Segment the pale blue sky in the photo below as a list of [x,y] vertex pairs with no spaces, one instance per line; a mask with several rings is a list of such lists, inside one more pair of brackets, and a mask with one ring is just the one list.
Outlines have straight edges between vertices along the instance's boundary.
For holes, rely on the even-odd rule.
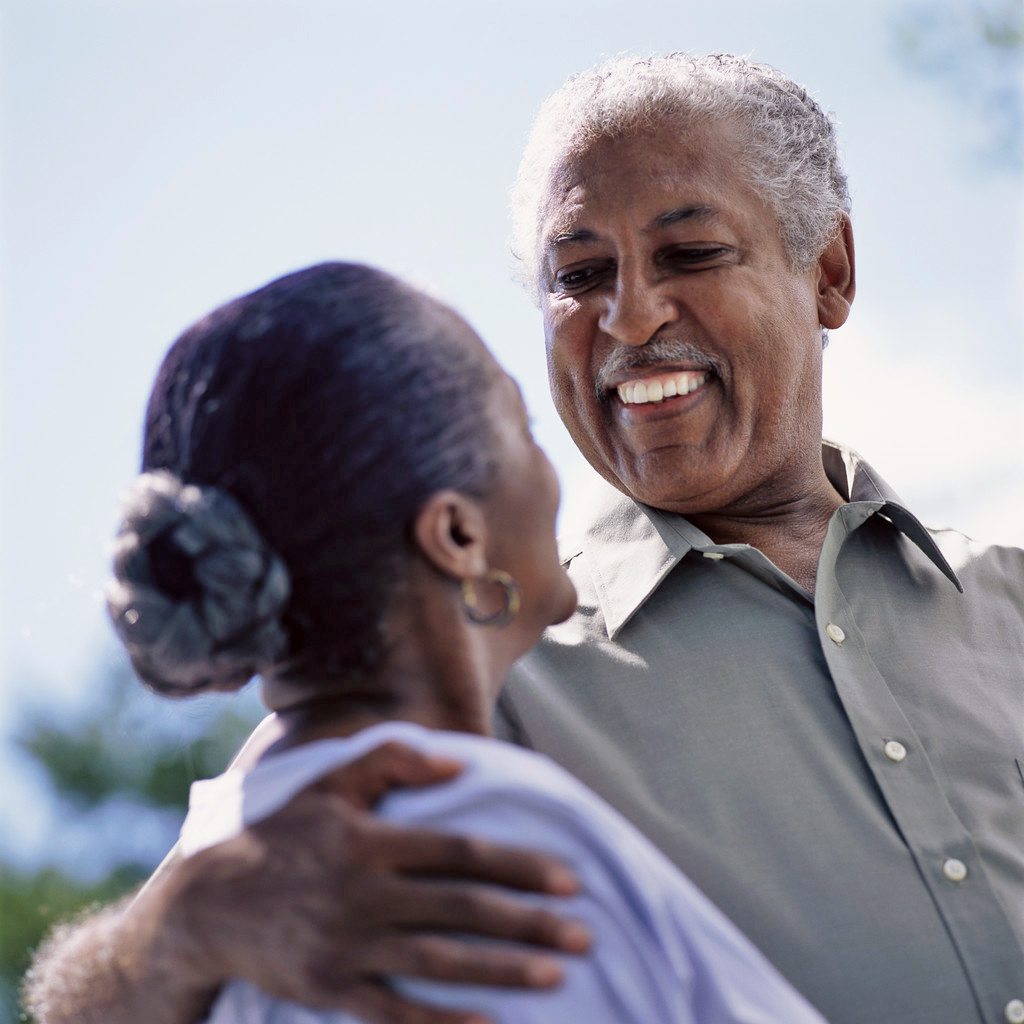
[[833,336],[828,358],[826,428],[861,449],[920,514],[996,540],[1024,542],[1021,182],[980,156],[978,118],[950,94],[909,72],[895,58],[893,22],[907,2],[657,2],[385,3],[147,0],[7,0],[2,10],[2,418],[0,422],[0,711],[7,720],[24,699],[79,702],[87,670],[109,642],[99,601],[117,494],[135,471],[141,413],[152,373],[176,333],[213,305],[285,271],[326,258],[368,260],[428,286],[465,313],[524,387],[541,439],[557,463],[570,498],[581,463],[547,400],[540,319],[508,274],[506,196],[536,106],[570,73],[621,52],[734,51],[779,65],[837,113],[853,194],[860,288],[851,323]]

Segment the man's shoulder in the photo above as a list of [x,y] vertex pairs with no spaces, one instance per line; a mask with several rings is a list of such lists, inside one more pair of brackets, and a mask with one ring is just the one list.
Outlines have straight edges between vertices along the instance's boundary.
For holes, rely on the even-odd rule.
[[978,540],[959,530],[947,527],[926,526],[929,534],[963,584],[966,596],[983,588],[986,592],[995,587],[1020,599],[1024,594],[1024,548],[1013,545]]
[[983,536],[977,537],[951,526],[938,526],[929,523],[924,525],[928,532],[943,551],[960,557],[965,560],[984,559],[1019,561],[1024,558],[1024,547],[1014,544],[989,540]]
[[[849,500],[875,500],[896,505],[913,514],[915,510],[913,505],[908,506],[871,464],[855,449],[835,441],[824,440],[822,449],[823,461],[829,479],[841,494]],[[927,522],[922,518],[921,523],[953,568],[989,564],[1020,567],[1024,559],[1024,550],[1020,546],[987,542],[983,539],[976,539],[960,530]]]

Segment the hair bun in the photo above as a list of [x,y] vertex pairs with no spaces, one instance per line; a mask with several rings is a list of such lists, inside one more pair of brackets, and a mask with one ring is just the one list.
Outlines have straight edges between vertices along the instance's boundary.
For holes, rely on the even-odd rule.
[[225,492],[213,487],[185,484],[171,472],[162,470],[141,474],[123,497],[121,526],[116,536],[112,579],[106,591],[108,612],[140,678],[160,693],[182,696],[207,690],[236,690],[287,653],[288,639],[280,617],[291,593],[288,572],[282,560],[269,548],[241,506]]

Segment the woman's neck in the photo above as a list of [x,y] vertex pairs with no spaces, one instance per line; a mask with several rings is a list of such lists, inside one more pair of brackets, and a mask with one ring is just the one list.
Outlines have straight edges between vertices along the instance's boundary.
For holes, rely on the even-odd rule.
[[435,700],[389,699],[363,693],[329,695],[309,700],[279,712],[277,716],[280,727],[278,738],[264,753],[268,754],[322,739],[348,737],[362,730],[387,721],[405,721],[433,729],[490,735],[490,714],[482,709],[443,703]]
[[324,738],[344,737],[385,721],[405,721],[436,729],[490,736],[493,708],[501,685],[514,659],[522,652],[521,638],[468,623],[457,594],[447,585],[440,589],[431,576],[426,586],[409,587],[389,610],[384,633],[390,638],[371,678],[316,678],[315,673],[304,679],[272,681],[264,694],[276,697],[266,702],[277,713],[278,735],[267,753]]
[[490,735],[494,700],[509,664],[495,664],[493,645],[465,630],[460,638],[452,629],[422,629],[413,627],[387,652],[381,665],[370,679],[296,680],[295,693],[301,696],[293,703],[288,703],[289,682],[283,681],[274,688],[282,700],[275,708],[281,731],[271,750],[276,751],[319,739],[348,736],[384,721],[407,721],[429,728]]

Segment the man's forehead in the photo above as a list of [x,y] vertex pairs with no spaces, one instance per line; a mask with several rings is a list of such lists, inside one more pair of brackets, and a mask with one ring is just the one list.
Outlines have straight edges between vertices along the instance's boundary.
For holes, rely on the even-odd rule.
[[735,138],[729,130],[717,131],[717,125],[700,132],[679,133],[671,125],[657,131],[646,129],[623,137],[597,140],[574,152],[564,153],[550,168],[542,208],[545,240],[550,241],[576,231],[589,212],[597,213],[604,206],[644,208],[645,219],[661,218],[663,226],[684,220],[708,219],[721,209],[714,195],[732,189],[743,174],[735,151]]
[[606,167],[600,175],[589,175],[585,172],[573,175],[560,175],[551,181],[543,206],[540,220],[543,245],[556,247],[591,238],[598,222],[606,221],[607,215],[624,216],[644,230],[655,231],[681,223],[707,224],[723,217],[721,199],[728,184],[717,175],[712,181],[705,175],[689,172],[687,168],[675,166],[652,173],[640,173],[637,180],[617,180],[614,170]]
[[695,153],[680,144],[677,152],[675,147],[661,146],[662,153],[647,155],[641,146],[610,148],[604,151],[592,148],[576,154],[567,155],[552,166],[547,183],[547,198],[562,204],[585,201],[610,189],[615,190],[619,183],[628,178],[631,184],[655,190],[669,191],[674,190],[697,178],[708,164],[704,153]]

